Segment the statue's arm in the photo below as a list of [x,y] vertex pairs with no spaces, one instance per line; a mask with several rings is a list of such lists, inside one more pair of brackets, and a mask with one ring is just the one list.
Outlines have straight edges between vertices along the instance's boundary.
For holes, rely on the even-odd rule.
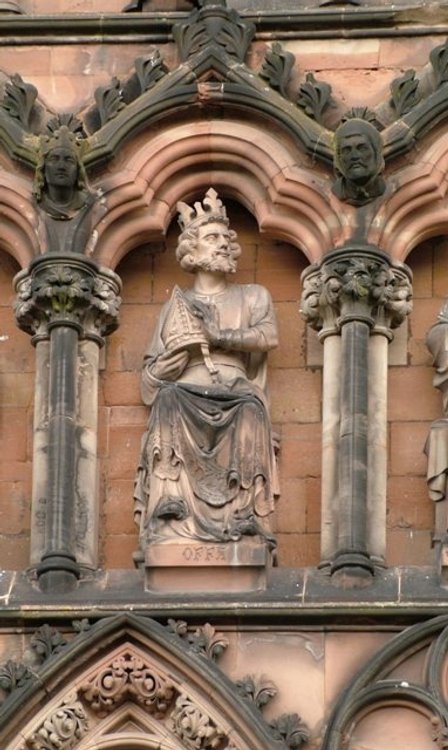
[[263,286],[253,285],[247,287],[247,302],[249,309],[249,323],[248,327],[228,328],[222,329],[217,332],[217,338],[211,343],[223,349],[246,352],[266,352],[278,346],[278,336],[276,320],[272,302],[269,292]]
[[173,353],[165,348],[161,335],[166,315],[166,307],[161,312],[158,324],[144,358],[141,386],[141,390],[143,402],[150,406],[154,401],[161,386],[164,381],[175,381],[181,374],[185,368],[189,358],[189,353],[185,350],[178,350]]

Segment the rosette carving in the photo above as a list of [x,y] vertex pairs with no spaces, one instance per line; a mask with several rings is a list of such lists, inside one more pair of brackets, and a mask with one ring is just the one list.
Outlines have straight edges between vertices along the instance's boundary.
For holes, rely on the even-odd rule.
[[225,735],[210,717],[205,714],[198,706],[194,704],[188,696],[182,694],[176,701],[175,706],[170,717],[170,727],[186,747],[195,750],[204,750],[218,748],[225,737]]
[[104,667],[90,680],[81,686],[81,691],[83,698],[97,714],[104,715],[111,711],[119,704],[128,699],[133,700],[140,704],[150,713],[158,718],[162,718],[165,714],[172,702],[175,690],[174,685],[159,674],[140,657],[130,652],[117,657]]
[[30,750],[72,750],[87,731],[89,727],[88,720],[81,703],[75,700],[74,694],[67,698],[61,706],[52,712],[39,728],[29,737],[26,740],[26,747]]

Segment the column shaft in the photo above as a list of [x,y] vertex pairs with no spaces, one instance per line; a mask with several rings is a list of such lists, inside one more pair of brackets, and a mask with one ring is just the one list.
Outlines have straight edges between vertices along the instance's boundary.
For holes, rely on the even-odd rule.
[[341,392],[339,450],[339,512],[338,551],[332,566],[333,573],[343,568],[365,569],[367,573],[373,569],[368,559],[366,540],[367,494],[367,463],[368,459],[367,440],[368,394],[368,358],[369,324],[360,320],[350,320],[343,325],[341,334],[342,350]]
[[324,340],[323,345],[324,349],[323,366],[322,447],[321,536],[321,555],[322,563],[328,563],[335,555],[337,548],[338,526],[338,514],[335,502],[338,492],[338,450],[340,425],[341,353],[341,340],[339,335],[329,335]]
[[45,549],[45,543],[46,531],[45,527],[48,478],[48,433],[49,371],[50,344],[48,340],[41,340],[36,342],[35,348],[36,354],[36,371],[34,395],[33,448],[32,510],[31,535],[31,564],[34,568],[40,560]]
[[65,585],[72,583],[79,575],[79,570],[73,550],[73,529],[75,505],[76,380],[77,360],[78,332],[73,326],[59,325],[51,329],[50,351],[49,423],[48,428],[48,483],[46,548],[37,572],[43,589],[47,590],[60,584]]
[[384,565],[386,556],[386,523],[387,481],[387,403],[388,355],[389,337],[374,331],[369,344],[369,366],[368,385],[369,397],[368,420],[368,478],[367,501],[367,527],[368,531],[367,546],[372,559],[376,564]]

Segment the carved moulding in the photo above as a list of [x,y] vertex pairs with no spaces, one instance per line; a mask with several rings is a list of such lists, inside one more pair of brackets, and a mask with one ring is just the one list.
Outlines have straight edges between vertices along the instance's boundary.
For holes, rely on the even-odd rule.
[[129,615],[103,619],[88,629],[83,628],[79,634],[33,673],[33,677],[9,695],[0,708],[0,746],[5,750],[88,750],[101,745],[100,738],[114,736],[114,747],[126,737],[129,744],[144,736],[158,748],[162,742],[168,747],[196,750],[281,750],[299,746],[288,739],[283,727],[270,728],[253,704],[241,698],[233,684],[204,653],[195,652],[194,646],[168,629],[147,618]]
[[[448,645],[448,616],[443,615],[407,629],[395,637],[368,661],[344,690],[329,719],[322,743],[322,750],[345,750],[359,746],[354,738],[359,737],[360,722],[375,711],[383,709],[404,707],[426,720],[427,747],[445,748],[448,735],[447,649]],[[418,675],[410,680],[406,671],[406,660],[422,651],[421,665]],[[406,737],[406,730],[404,726],[401,737],[402,746],[412,745],[412,736]],[[368,735],[358,740],[360,747],[366,745],[370,746]],[[394,728],[393,715],[388,720],[391,734]]]
[[[318,122],[331,103],[331,89],[327,83],[316,81],[309,73],[292,100],[288,98],[289,77],[294,63],[293,57],[276,43],[266,54],[266,59],[257,76],[243,63],[256,27],[228,6],[225,0],[207,0],[183,22],[173,25],[173,33],[181,62],[177,69],[169,72],[157,49],[150,49],[148,55],[135,61],[135,68],[128,80],[121,82],[115,79],[95,91],[95,103],[84,116],[86,132],[95,133],[87,161],[92,164],[113,156],[123,139],[128,137],[143,124],[181,107],[190,108],[194,94],[199,107],[204,103],[197,85],[212,73],[219,86],[209,86],[208,105],[214,100],[272,116],[284,125],[308,153],[329,164],[333,157],[333,132]],[[416,82],[414,71],[407,71],[402,79],[393,82],[387,118],[381,123],[381,106],[375,116],[384,129],[382,135],[386,160],[412,148],[416,140],[448,114],[448,96],[444,86],[446,76],[447,42],[433,50],[424,82]],[[0,113],[0,138],[10,154],[32,165],[36,161],[32,146],[26,144],[22,136],[42,127],[36,102],[37,93],[33,85],[24,82],[17,73],[7,85]],[[266,86],[267,79],[272,89]]]

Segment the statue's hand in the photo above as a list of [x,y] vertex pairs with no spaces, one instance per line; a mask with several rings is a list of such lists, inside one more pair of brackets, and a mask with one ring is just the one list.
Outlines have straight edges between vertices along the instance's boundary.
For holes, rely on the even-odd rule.
[[160,355],[152,365],[150,371],[152,376],[159,380],[175,381],[181,374],[185,368],[188,362],[189,356],[188,352],[184,350],[181,350],[174,353],[167,351]]
[[203,328],[209,343],[219,346],[220,338],[220,330],[217,319],[217,312],[214,305],[208,305],[200,301],[196,300],[191,304],[195,315],[202,320]]

